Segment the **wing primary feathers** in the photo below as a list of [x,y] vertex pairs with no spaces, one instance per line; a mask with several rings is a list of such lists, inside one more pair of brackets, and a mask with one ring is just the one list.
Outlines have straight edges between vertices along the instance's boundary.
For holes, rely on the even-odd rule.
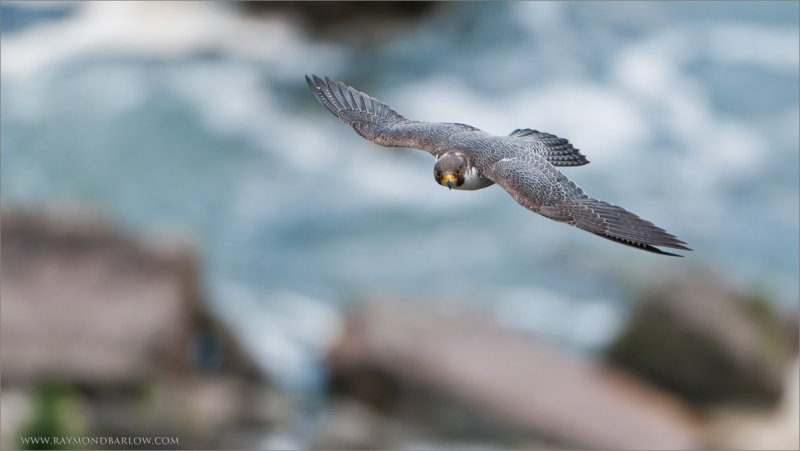
[[435,155],[445,150],[449,140],[454,134],[480,130],[470,126],[447,123],[431,123],[409,120],[397,113],[387,105],[368,95],[327,76],[323,78],[313,74],[306,77],[307,84],[317,99],[332,113],[356,131],[359,135],[380,145],[394,147],[413,147],[425,150]]
[[361,110],[366,110],[367,108],[365,102],[365,100],[363,96],[359,96],[359,106]]
[[375,110],[375,103],[371,100],[373,99],[368,99],[366,102],[366,109],[368,113],[374,114]]
[[631,241],[619,238],[614,236],[608,235],[601,233],[593,233],[596,235],[624,245],[630,246],[639,249],[657,254],[678,257],[682,258],[683,256],[678,254],[667,252],[645,243],[635,241]]
[[334,81],[327,77],[328,85],[332,87],[331,88],[334,93],[339,99],[344,108],[349,110],[353,106],[349,104],[347,100],[347,96],[345,92],[342,88],[342,85],[334,82]]
[[621,208],[601,201],[597,201],[603,208],[599,209],[595,209],[601,219],[607,224],[609,233],[622,237],[628,238],[650,244],[655,245],[660,245],[685,250],[692,250],[685,246],[685,242],[672,235],[665,230],[642,218]]
[[313,77],[318,89],[319,93],[322,95],[335,106],[340,109],[342,105],[338,105],[338,100],[336,100],[331,91],[330,87],[321,79],[315,75]]
[[567,201],[561,207],[572,219],[571,223],[578,227],[608,239],[624,244],[652,252],[670,255],[678,255],[662,251],[653,246],[660,246],[691,251],[683,242],[673,235],[636,215],[620,207],[597,200],[587,196]]
[[358,108],[359,102],[357,101],[352,89],[345,89],[344,96],[348,99],[348,103],[351,108]]
[[323,90],[321,81],[318,76],[314,76],[314,81],[308,76],[306,76],[306,80],[308,84],[315,96],[330,112],[338,117],[338,106],[334,105],[330,100],[325,94]]

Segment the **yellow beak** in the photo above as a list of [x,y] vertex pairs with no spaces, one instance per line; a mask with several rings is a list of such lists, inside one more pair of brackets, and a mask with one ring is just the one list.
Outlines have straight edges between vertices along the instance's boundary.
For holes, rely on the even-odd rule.
[[452,184],[456,184],[457,178],[452,174],[445,174],[442,179],[442,183],[447,185],[449,189],[450,187],[451,189]]

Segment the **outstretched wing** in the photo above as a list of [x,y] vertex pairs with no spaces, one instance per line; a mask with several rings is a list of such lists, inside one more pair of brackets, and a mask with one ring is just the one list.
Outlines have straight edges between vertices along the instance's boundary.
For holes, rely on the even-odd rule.
[[504,188],[523,206],[548,218],[573,225],[607,239],[655,253],[676,256],[678,255],[659,250],[656,246],[687,250],[686,243],[666,231],[622,208],[590,197],[579,187],[541,157],[537,155],[529,153],[512,158],[503,159],[487,168],[483,171],[486,176]]
[[532,149],[546,159],[555,166],[581,166],[589,163],[588,159],[566,139],[547,133],[539,132],[538,130],[526,129],[515,129],[509,136],[525,139],[530,141]]
[[332,113],[345,123],[349,125],[361,136],[380,145],[392,147],[410,147],[422,149],[436,155],[447,147],[447,141],[454,134],[466,132],[479,131],[477,128],[462,124],[410,121],[396,112],[387,105],[351,87],[327,77],[324,80],[316,75],[306,76],[307,83],[318,100]]

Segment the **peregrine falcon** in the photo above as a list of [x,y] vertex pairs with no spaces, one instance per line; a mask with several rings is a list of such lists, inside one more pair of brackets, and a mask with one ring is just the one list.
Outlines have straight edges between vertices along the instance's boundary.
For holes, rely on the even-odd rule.
[[355,130],[358,135],[383,146],[419,148],[435,156],[434,177],[437,183],[450,189],[475,190],[498,184],[524,207],[553,220],[573,225],[607,239],[643,250],[664,255],[681,256],[660,250],[656,246],[690,251],[684,242],[666,231],[620,207],[592,198],[556,168],[564,166],[581,166],[590,162],[566,139],[531,129],[516,129],[508,136],[493,136],[477,128],[462,123],[431,123],[408,120],[380,101],[329,77],[312,76],[306,76],[307,83],[318,100],[332,113]]

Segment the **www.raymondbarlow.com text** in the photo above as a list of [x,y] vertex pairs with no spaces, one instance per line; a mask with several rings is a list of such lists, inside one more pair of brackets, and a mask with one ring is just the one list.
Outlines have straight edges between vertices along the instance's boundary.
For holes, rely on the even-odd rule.
[[22,445],[59,446],[86,446],[90,445],[131,446],[140,446],[144,445],[163,446],[175,446],[179,445],[179,437],[173,437],[127,436],[119,437],[97,436],[71,437],[38,437],[24,436],[19,438]]

